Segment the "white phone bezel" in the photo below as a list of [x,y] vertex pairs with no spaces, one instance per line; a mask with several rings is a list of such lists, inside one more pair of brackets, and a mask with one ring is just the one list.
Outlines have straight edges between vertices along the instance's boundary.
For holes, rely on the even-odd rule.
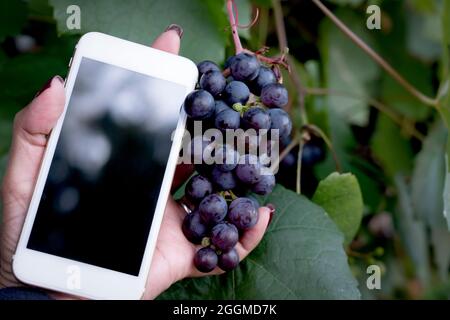
[[[66,99],[64,111],[57,123],[50,136],[46,150],[27,215],[13,260],[13,270],[16,277],[24,283],[88,298],[99,299],[140,299],[144,291],[152,257],[170,190],[185,127],[186,116],[180,105],[181,111],[160,193],[140,270],[139,276],[135,276],[28,249],[27,244],[59,136],[82,58],[84,57],[96,60],[182,85],[186,88],[186,95],[195,88],[198,75],[197,68],[193,62],[185,58],[131,42],[100,33],[92,32],[84,35],[78,43],[71,64],[65,87]],[[80,286],[74,285],[70,283],[74,271],[78,272],[80,277]]]

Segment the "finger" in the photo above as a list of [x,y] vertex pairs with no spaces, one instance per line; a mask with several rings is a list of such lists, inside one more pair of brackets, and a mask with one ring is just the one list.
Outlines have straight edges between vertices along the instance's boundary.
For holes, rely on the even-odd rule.
[[180,46],[180,42],[183,35],[183,29],[179,26],[175,24],[170,24],[167,28],[164,33],[158,36],[155,40],[152,45],[153,48],[175,54],[179,53]]
[[14,122],[13,136],[8,167],[4,179],[2,191],[4,195],[5,206],[10,194],[19,204],[27,206],[32,193],[47,141],[47,137],[55,125],[64,108],[65,96],[63,81],[62,77],[56,76],[49,81],[28,106],[19,112],[16,116]]
[[257,224],[252,228],[246,231],[245,232],[236,247],[240,258],[242,260],[259,244],[262,239],[267,228],[270,220],[272,210],[267,207],[261,207],[259,210],[259,218]]

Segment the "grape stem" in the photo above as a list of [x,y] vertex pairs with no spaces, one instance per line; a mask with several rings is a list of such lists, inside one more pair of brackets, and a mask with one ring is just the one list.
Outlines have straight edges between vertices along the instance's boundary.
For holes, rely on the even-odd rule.
[[238,32],[238,28],[237,17],[235,18],[234,8],[235,4],[234,5],[234,0],[227,0],[227,8],[229,19],[230,24],[232,32],[233,40],[235,46],[236,54],[243,52],[243,48],[240,40]]
[[396,81],[407,91],[413,96],[426,105],[439,109],[439,100],[428,96],[424,94],[416,88],[409,82],[383,58],[377,53],[350,29],[319,0],[312,0],[316,5],[344,34],[367,54],[381,67]]

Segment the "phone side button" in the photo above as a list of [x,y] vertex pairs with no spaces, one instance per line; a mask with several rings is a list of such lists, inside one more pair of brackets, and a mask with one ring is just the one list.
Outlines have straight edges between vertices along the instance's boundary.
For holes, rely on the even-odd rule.
[[70,59],[68,66],[70,68],[72,64],[73,59],[73,55]]

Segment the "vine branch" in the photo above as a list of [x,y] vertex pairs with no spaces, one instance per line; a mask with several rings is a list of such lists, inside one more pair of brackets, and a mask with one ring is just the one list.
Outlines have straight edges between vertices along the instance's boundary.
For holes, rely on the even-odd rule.
[[330,18],[335,25],[359,47],[367,54],[391,76],[395,80],[406,90],[424,104],[437,108],[439,107],[439,103],[438,99],[431,98],[424,94],[416,88],[401,75],[383,58],[377,53],[369,46],[359,37],[351,30],[331,11],[319,0],[312,0],[323,13]]
[[235,16],[234,9],[235,3],[234,5],[234,0],[227,0],[227,8],[230,25],[232,32],[233,39],[236,51],[236,54],[242,53],[243,49],[239,36],[238,31],[238,21],[237,23]]

